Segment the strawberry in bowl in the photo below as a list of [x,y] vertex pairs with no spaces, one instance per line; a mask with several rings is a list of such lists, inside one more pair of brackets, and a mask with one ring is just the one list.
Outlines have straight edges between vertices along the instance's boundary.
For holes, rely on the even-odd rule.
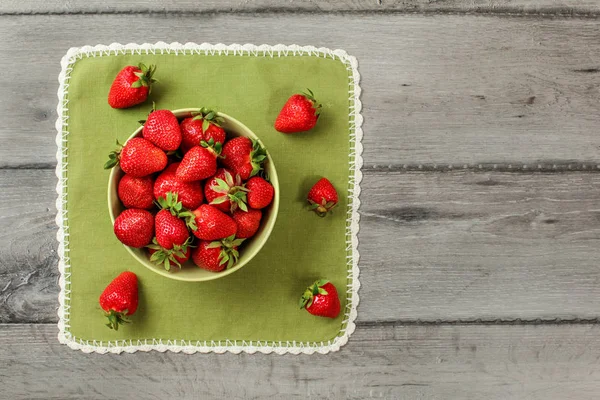
[[[119,228],[117,239],[126,238],[125,248],[141,264],[159,274],[172,279],[187,281],[205,281],[223,277],[243,267],[258,253],[268,239],[277,218],[279,199],[279,188],[276,169],[269,154],[260,140],[251,130],[231,116],[203,108],[153,111],[150,119],[153,127],[139,127],[120,148],[111,154],[105,168],[111,168],[108,187],[108,206],[111,222],[115,223],[123,213],[130,218],[139,214],[142,222],[121,225],[131,229],[133,234]],[[134,228],[144,232],[145,236],[137,240],[128,239],[135,235]],[[148,234],[154,230],[154,237],[149,239]],[[173,158],[175,153],[181,155],[180,159]],[[174,124],[173,115],[180,126]],[[154,221],[154,226],[145,227]]]

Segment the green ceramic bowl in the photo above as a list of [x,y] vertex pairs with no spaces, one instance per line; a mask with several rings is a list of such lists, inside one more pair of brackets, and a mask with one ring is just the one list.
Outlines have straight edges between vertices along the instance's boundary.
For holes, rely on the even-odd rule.
[[[274,188],[274,199],[270,206],[263,210],[263,215],[261,226],[255,236],[246,240],[240,250],[240,257],[236,265],[229,269],[217,273],[204,270],[194,265],[190,259],[180,271],[176,268],[169,272],[150,262],[147,250],[124,246],[135,260],[154,272],[168,278],[184,281],[206,281],[221,278],[234,272],[245,266],[260,250],[269,238],[277,217],[279,202],[279,189],[277,173],[272,159],[267,148],[267,158],[264,167]],[[115,219],[124,209],[118,197],[117,190],[119,181],[125,173],[117,166],[111,170],[108,185],[108,208],[110,217],[113,224]],[[223,128],[227,131],[228,138],[243,136],[258,140],[263,147],[264,145],[256,135],[247,127],[237,120],[223,113],[218,113],[224,120]],[[189,108],[172,111],[180,120],[191,116],[191,112],[199,112],[198,108]],[[142,126],[131,135],[129,139],[142,135]]]

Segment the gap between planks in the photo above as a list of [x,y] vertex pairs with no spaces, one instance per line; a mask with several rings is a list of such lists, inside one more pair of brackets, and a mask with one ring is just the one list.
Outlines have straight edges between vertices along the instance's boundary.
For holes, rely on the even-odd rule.
[[232,8],[207,8],[196,10],[154,9],[146,8],[115,10],[98,9],[94,10],[30,10],[26,11],[18,10],[0,10],[0,16],[48,16],[99,15],[113,15],[186,16],[190,17],[221,14],[230,15],[279,15],[283,14],[322,15],[330,14],[343,15],[402,15],[409,16],[413,15],[434,16],[482,16],[515,18],[524,17],[535,17],[553,19],[559,18],[598,19],[600,15],[600,9],[578,8],[563,6],[527,9],[516,6],[484,7],[465,8],[449,7],[419,8],[414,9],[406,8],[357,9],[345,8],[321,9],[295,8],[289,7],[250,8],[246,9]]
[[[542,319],[540,318],[528,320],[529,319],[499,319],[487,320],[483,319],[465,320],[437,320],[433,321],[423,320],[405,320],[401,319],[397,320],[369,321],[355,321],[356,327],[358,328],[395,327],[430,326],[442,327],[447,326],[530,326],[548,326],[571,325],[600,325],[600,318],[585,318],[563,319],[559,318],[549,319]],[[30,325],[47,326],[56,326],[57,322],[15,322],[8,321],[0,323],[0,326],[26,326]]]
[[[558,173],[573,172],[596,172],[600,171],[600,163],[596,162],[566,162],[562,161],[554,163],[530,163],[526,164],[516,163],[481,163],[471,164],[467,163],[439,164],[372,164],[364,165],[362,169],[363,174],[387,172],[442,172],[465,171],[529,173],[536,172],[554,172]],[[30,164],[6,165],[0,165],[0,170],[54,170],[57,164],[51,163],[28,163]]]
[[377,172],[442,172],[465,171],[500,172],[530,173],[535,172],[555,172],[559,173],[570,172],[595,172],[600,171],[600,163],[594,162],[557,162],[555,163],[530,163],[526,164],[518,163],[478,163],[474,164],[464,163],[442,164],[391,164],[387,165],[379,164],[375,164],[363,166],[362,173]]
[[355,321],[357,328],[382,327],[399,327],[422,326],[496,326],[535,326],[572,325],[596,325],[600,324],[600,318],[585,318],[563,319],[559,318],[549,319],[522,319],[499,319],[487,320],[483,319],[465,320],[436,320],[432,321],[422,320],[364,321]]

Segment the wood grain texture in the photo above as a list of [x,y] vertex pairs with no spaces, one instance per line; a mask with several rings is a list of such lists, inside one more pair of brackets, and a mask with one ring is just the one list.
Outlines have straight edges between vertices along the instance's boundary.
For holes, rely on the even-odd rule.
[[116,355],[85,355],[58,344],[56,327],[48,325],[0,325],[0,380],[9,384],[3,385],[3,396],[8,399],[124,399],[133,398],[156,399],[174,398],[247,399],[461,399],[527,399],[532,400],[597,399],[600,376],[598,361],[600,350],[600,326],[594,325],[492,326],[469,325],[445,326],[360,326],[342,350],[328,355],[299,356],[210,354],[189,355],[157,352]]
[[[461,171],[441,173],[398,172],[386,174],[367,170],[362,189],[364,195],[361,210],[361,279],[368,291],[361,299],[361,310],[367,309],[370,317],[376,320],[411,319],[431,320],[510,319],[597,318],[600,274],[597,264],[600,246],[600,207],[600,175],[593,173],[568,173],[564,174],[481,172]],[[376,288],[385,288],[385,295],[368,295]]]
[[26,321],[33,322],[48,322],[57,320],[56,311],[58,307],[58,263],[55,219],[56,179],[51,170],[0,170],[0,191],[4,200],[0,203],[0,225],[2,229],[0,233],[0,322]]
[[[366,169],[362,186],[361,229],[359,234],[361,261],[359,322],[380,321],[436,321],[477,320],[594,319],[600,317],[598,306],[600,271],[596,263],[600,256],[600,207],[600,173],[518,173],[458,171],[442,173],[390,172]],[[54,220],[55,178],[51,170],[2,170],[0,174],[0,185],[10,196],[10,202],[0,207],[4,231],[0,241],[0,322],[50,322],[56,320],[57,294],[56,242]]]
[[[0,150],[0,167],[47,167],[54,164],[54,127],[59,60],[69,47],[96,43],[157,41],[236,42],[304,44],[341,48],[358,57],[362,77],[364,116],[364,157],[366,165],[418,165],[539,164],[549,165],[600,161],[600,143],[597,132],[600,121],[600,64],[592,55],[600,53],[600,28],[595,20],[562,19],[500,18],[469,16],[445,16],[433,17],[393,15],[317,14],[230,15],[214,14],[200,20],[193,15],[86,15],[4,16],[0,18],[0,69],[5,72],[0,76],[0,139],[4,144]],[[24,147],[15,137],[28,138]],[[29,38],[27,46],[23,46],[23,37]],[[317,37],[323,26],[327,32]],[[152,25],[152,30],[139,28]]]
[[317,13],[328,12],[436,12],[503,13],[530,13],[578,15],[596,14],[600,9],[600,2],[596,0],[579,0],[575,1],[557,0],[458,0],[442,1],[420,0],[345,0],[341,1],[331,0],[290,0],[286,1],[268,0],[211,0],[199,2],[192,0],[172,0],[167,2],[159,0],[136,0],[125,2],[117,0],[109,0],[101,2],[91,2],[83,0],[64,0],[49,2],[41,2],[33,0],[4,0],[0,5],[0,14],[68,13],[148,13],[167,12],[171,13],[258,12],[313,12]]

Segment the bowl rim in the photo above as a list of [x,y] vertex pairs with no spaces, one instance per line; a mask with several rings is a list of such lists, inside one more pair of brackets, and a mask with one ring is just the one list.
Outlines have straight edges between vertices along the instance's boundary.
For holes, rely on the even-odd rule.
[[[243,267],[254,258],[263,247],[270,237],[278,216],[279,206],[279,183],[276,168],[270,153],[261,140],[256,134],[243,123],[227,114],[217,111],[217,115],[238,125],[244,130],[249,133],[251,138],[257,140],[260,145],[266,149],[267,159],[272,167],[272,171],[269,174],[270,181],[274,188],[274,195],[270,212],[271,216],[264,227],[262,233],[264,237],[259,245],[254,247],[252,251],[244,261],[238,263],[231,268],[215,273],[200,276],[199,278],[184,277],[176,273],[172,273],[153,265],[148,265],[149,260],[141,258],[131,247],[121,243],[135,260],[151,271],[171,279],[186,282],[197,282],[210,281],[224,277],[233,273]],[[108,180],[107,195],[107,200],[109,214],[113,227],[116,216],[113,211],[111,194],[113,183],[116,179],[116,174],[121,170],[119,164],[111,169]],[[182,108],[184,109],[169,110],[176,115],[195,112],[199,112],[201,108]],[[140,126],[128,137],[124,144],[133,138],[139,135],[144,126]],[[178,115],[178,119],[182,118]]]

